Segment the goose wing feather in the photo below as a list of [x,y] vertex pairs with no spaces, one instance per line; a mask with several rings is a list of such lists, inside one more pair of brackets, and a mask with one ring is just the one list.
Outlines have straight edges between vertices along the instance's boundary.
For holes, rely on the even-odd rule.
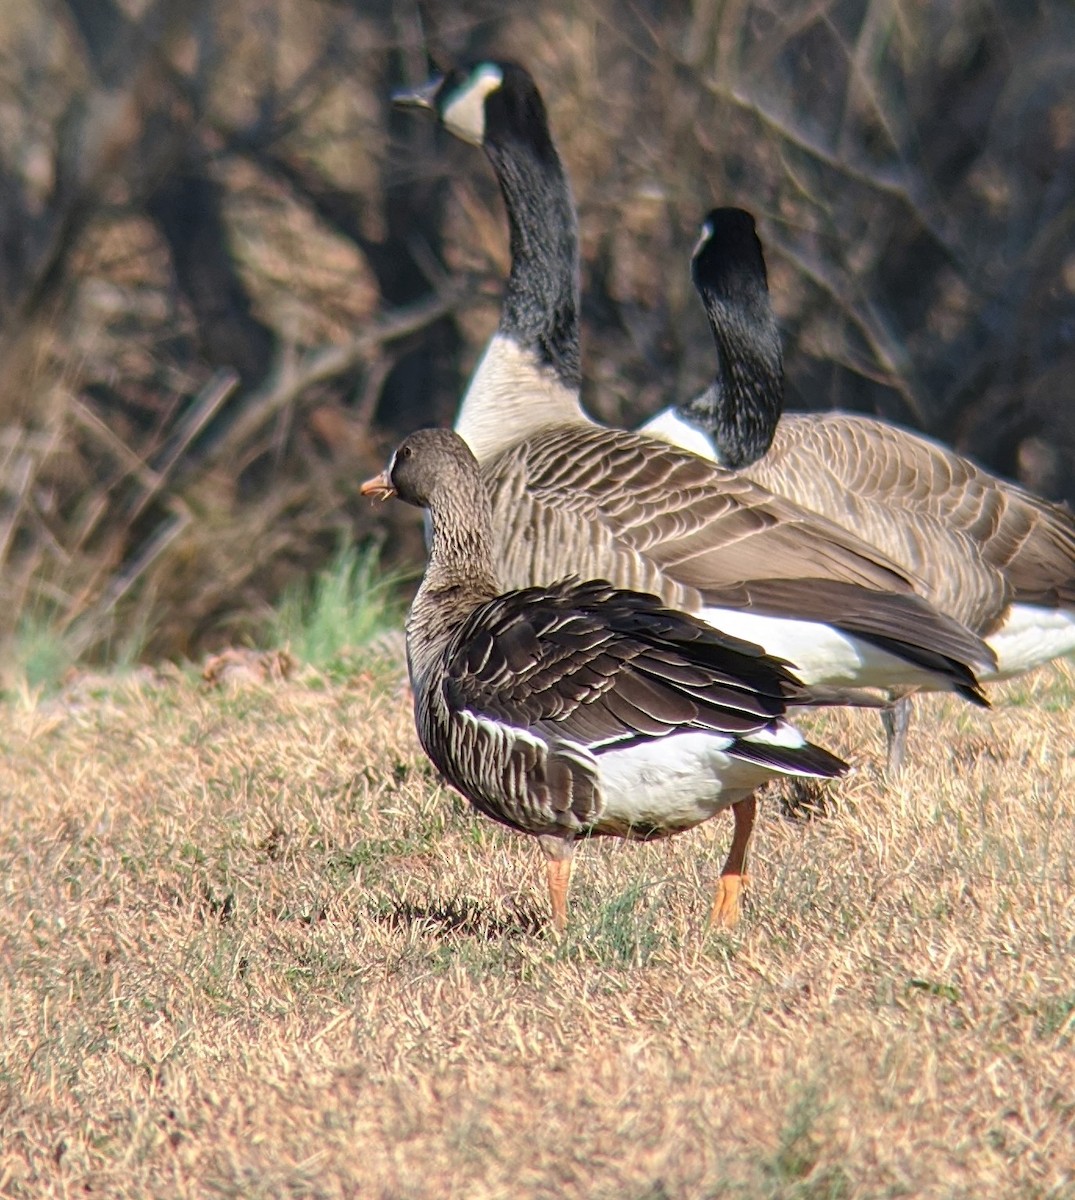
[[846,516],[869,538],[905,562],[933,561],[930,577],[936,602],[959,618],[974,612],[976,630],[990,633],[1010,602],[1075,606],[1075,518],[1069,510],[1042,499],[977,467],[974,463],[930,439],[871,418],[842,414],[788,414],[783,418],[768,456],[750,468],[750,475],[768,488],[790,489],[803,506]]
[[524,471],[528,491],[541,503],[570,511],[588,521],[604,523],[615,538],[689,586],[711,589],[752,577],[797,578],[829,576],[866,587],[908,593],[921,583],[846,530],[777,496],[751,480],[652,439],[626,431],[601,428],[558,427],[543,432],[512,448],[492,470],[495,481],[507,472]]
[[613,429],[550,429],[517,444],[486,471],[500,544],[499,571],[509,586],[551,581],[569,572],[610,578],[617,586],[655,592],[671,607],[694,612],[705,606],[751,607],[767,616],[823,621],[921,665],[936,664],[965,695],[977,689],[967,663],[993,665],[993,651],[956,621],[935,612],[916,594],[925,584],[911,578],[883,554],[834,523],[775,495],[750,479],[641,435]]
[[[702,622],[664,608],[656,596],[616,590],[602,581],[579,583],[572,578],[549,588],[534,588],[508,593],[477,608],[457,635],[458,650],[448,653],[444,686],[448,707],[554,740],[576,741],[591,750],[666,735],[681,727],[694,727],[737,738],[766,729],[786,710],[788,699],[806,692],[783,663],[764,655],[761,648],[720,633]],[[472,651],[476,639],[492,648],[477,660]]]
[[779,660],[766,656],[760,647],[720,633],[700,620],[665,609],[656,596],[612,589],[608,583],[568,581],[506,593],[475,608],[448,644],[437,684],[420,686],[416,696],[419,734],[427,751],[452,784],[488,816],[531,833],[572,835],[596,825],[605,807],[598,761],[603,750],[624,749],[689,727],[727,737],[726,753],[778,769],[834,776],[846,768],[840,760],[814,745],[760,745],[745,739],[773,729],[791,701],[808,704],[811,694]]

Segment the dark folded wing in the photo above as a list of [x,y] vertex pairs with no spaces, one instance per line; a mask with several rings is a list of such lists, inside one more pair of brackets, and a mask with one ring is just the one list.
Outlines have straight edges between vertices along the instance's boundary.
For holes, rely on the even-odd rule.
[[490,471],[494,492],[505,473],[523,472],[527,491],[542,504],[571,512],[585,521],[607,528],[616,540],[668,572],[683,585],[703,590],[735,583],[744,578],[795,578],[826,577],[886,591],[910,592],[920,581],[846,530],[779,497],[744,476],[643,435],[620,430],[571,426],[546,430],[512,449]]
[[705,729],[737,737],[768,729],[787,708],[788,698],[804,691],[785,666],[751,644],[723,635],[700,621],[663,608],[656,597],[613,589],[603,582],[578,583],[570,579],[548,588],[534,588],[505,594],[475,610],[461,630],[447,664],[444,694],[451,708],[557,739],[572,739],[592,748],[663,736],[681,727]]

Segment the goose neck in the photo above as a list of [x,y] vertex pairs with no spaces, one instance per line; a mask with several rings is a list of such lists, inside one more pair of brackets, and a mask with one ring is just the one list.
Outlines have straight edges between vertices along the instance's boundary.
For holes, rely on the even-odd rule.
[[476,476],[471,487],[465,491],[447,492],[434,498],[429,507],[431,534],[429,558],[421,590],[433,598],[471,608],[481,600],[497,595],[499,591],[494,565],[491,509],[484,485]]
[[719,461],[731,469],[745,468],[761,459],[771,446],[783,408],[783,376],[779,337],[773,321],[753,322],[731,307],[707,297],[706,306],[716,348],[717,368],[713,381],[703,392],[679,407],[680,416],[690,424],[707,430],[716,448]]
[[498,595],[500,590],[492,563],[491,519],[488,501],[483,489],[477,507],[467,510],[460,498],[449,498],[430,505],[431,539],[427,568],[408,615],[407,634],[409,674],[417,692],[425,690],[449,642],[477,605]]
[[581,380],[579,342],[579,253],[576,214],[570,188],[559,157],[550,139],[507,137],[486,142],[486,151],[495,171],[505,204],[510,226],[511,269],[503,303],[499,330],[533,352],[541,365],[551,369],[566,389],[578,390]]

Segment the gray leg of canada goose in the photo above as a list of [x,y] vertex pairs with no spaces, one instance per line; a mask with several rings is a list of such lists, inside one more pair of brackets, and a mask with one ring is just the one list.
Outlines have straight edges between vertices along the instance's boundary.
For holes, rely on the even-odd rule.
[[893,778],[901,772],[904,763],[908,730],[912,708],[912,700],[908,694],[897,699],[891,708],[882,711],[882,721],[886,732],[887,750],[887,774]]
[[732,806],[734,825],[732,844],[721,873],[709,919],[708,926],[732,928],[738,923],[740,916],[740,895],[747,882],[745,871],[747,851],[753,828],[756,812],[756,798],[752,795]]
[[557,933],[563,933],[567,925],[567,900],[570,882],[574,849],[574,843],[571,839],[553,836],[540,836],[539,842],[546,857],[546,866],[553,926]]

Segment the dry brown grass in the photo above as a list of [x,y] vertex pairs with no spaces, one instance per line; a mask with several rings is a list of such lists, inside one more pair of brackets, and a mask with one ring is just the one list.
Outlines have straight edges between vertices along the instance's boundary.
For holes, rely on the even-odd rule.
[[815,819],[781,815],[790,797],[769,796],[757,831],[752,900],[739,933],[703,939],[702,922],[730,823],[723,819],[661,845],[592,844],[579,855],[571,932],[560,946],[547,933],[542,878],[533,848],[471,813],[438,783],[419,753],[398,681],[380,668],[342,685],[315,676],[223,693],[180,674],[84,682],[57,699],[7,706],[0,729],[3,913],[0,989],[0,1194],[18,1197],[61,1196],[664,1197],[1075,1197],[1075,854],[1075,671],[1070,664],[998,690],[992,715],[937,698],[919,707],[910,769],[895,787],[880,779],[878,724],[865,713],[818,718],[823,740],[858,763]]

